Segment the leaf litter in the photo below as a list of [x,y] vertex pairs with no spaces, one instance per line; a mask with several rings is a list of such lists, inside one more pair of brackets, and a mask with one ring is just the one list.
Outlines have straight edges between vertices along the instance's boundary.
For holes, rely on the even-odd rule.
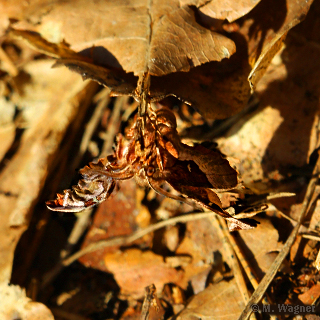
[[[319,145],[317,63],[318,40],[316,31],[318,6],[315,2],[305,21],[286,35],[288,31],[305,17],[312,1],[302,2],[288,1],[268,3],[262,0],[225,3],[230,12],[217,2],[154,2],[152,7],[138,2],[119,4],[98,2],[88,7],[84,1],[53,3],[41,1],[27,5],[2,1],[1,26],[10,36],[2,39],[1,91],[9,113],[1,128],[10,125],[1,166],[1,199],[3,209],[3,253],[0,278],[5,286],[10,281],[28,289],[29,296],[48,305],[57,319],[73,318],[77,319],[102,317],[128,319],[139,318],[141,310],[143,319],[178,318],[185,319],[216,318],[243,319],[249,315],[248,300],[258,302],[266,291],[266,303],[310,303],[310,296],[317,296],[317,278],[314,264],[319,246],[316,240],[303,240],[297,233],[306,209],[311,220],[318,207],[312,192],[317,179],[311,175]],[[94,109],[102,99],[93,83],[81,83],[77,75],[61,68],[54,70],[54,78],[39,74],[49,63],[43,55],[32,53],[17,38],[23,38],[39,52],[57,58],[56,66],[65,65],[72,70],[109,88],[111,95],[130,95],[139,102],[124,103],[119,117],[111,116],[116,103],[105,103],[95,114]],[[74,170],[100,154],[101,159],[82,169],[83,180],[75,187],[48,204],[52,209],[77,211],[88,208],[83,218],[69,215],[53,216],[43,208],[43,202],[70,185]],[[101,153],[102,140],[110,128],[110,142],[116,134],[114,121],[122,116],[127,128],[117,135],[115,152]],[[225,131],[218,138],[219,152],[214,144],[203,143],[203,136],[228,120],[218,120],[234,116]],[[251,217],[262,210],[259,228],[241,231],[239,236],[230,234],[224,220],[213,218],[216,212],[230,221],[229,229],[246,229],[255,225]],[[180,128],[187,117],[199,126],[198,137],[179,136]],[[236,113],[245,108],[252,88],[259,104],[240,118]],[[94,222],[86,234],[81,250],[71,255],[76,239],[80,239],[93,217]],[[313,218],[311,227],[303,235],[317,237],[317,222]],[[204,118],[172,98],[162,99],[172,95],[193,106]],[[139,184],[151,186],[152,191],[144,191],[127,179],[134,176]],[[76,303],[85,300],[92,290],[101,292],[101,296],[92,295],[92,304]],[[107,219],[101,209],[93,211],[93,206],[107,198],[104,203]],[[211,211],[189,214],[200,206]],[[279,200],[267,200],[270,193],[278,193]],[[38,91],[27,89],[37,81],[40,85]],[[291,248],[290,260],[279,268]],[[18,240],[28,227],[17,247],[14,263],[13,255]],[[68,244],[52,246],[63,242],[71,231]],[[125,117],[125,109],[138,114]],[[143,308],[142,302],[146,285],[148,289]],[[304,200],[304,192],[310,179],[309,189]],[[77,231],[71,229],[76,218]],[[123,185],[130,182],[127,194]],[[82,265],[71,263],[80,258]],[[297,196],[283,198],[289,192]],[[28,317],[16,308],[23,319]],[[282,283],[290,287],[283,292]],[[228,298],[228,309],[222,307]],[[165,200],[168,196],[179,201]]]

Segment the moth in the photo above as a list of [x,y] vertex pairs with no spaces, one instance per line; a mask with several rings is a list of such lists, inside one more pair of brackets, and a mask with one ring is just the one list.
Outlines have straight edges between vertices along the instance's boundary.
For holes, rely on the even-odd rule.
[[[138,114],[130,128],[126,131],[125,135],[118,134],[116,139],[117,143],[116,148],[113,154],[101,159],[96,163],[91,163],[79,171],[83,177],[76,186],[57,195],[57,199],[46,203],[48,208],[55,211],[66,211],[77,212],[93,206],[107,199],[112,193],[118,181],[134,178],[139,186],[150,187],[158,193],[170,198],[185,202],[191,205],[195,203],[206,209],[213,211],[225,218],[229,223],[229,230],[249,229],[255,227],[255,220],[249,219],[237,220],[222,208],[220,199],[214,190],[219,189],[227,190],[236,187],[238,183],[236,170],[231,167],[229,163],[218,151],[209,149],[199,144],[192,146],[182,143],[178,133],[175,115],[169,108],[163,108],[153,111],[146,95],[147,89],[142,89],[142,96]],[[174,195],[165,188],[166,183],[178,192],[180,196]]]

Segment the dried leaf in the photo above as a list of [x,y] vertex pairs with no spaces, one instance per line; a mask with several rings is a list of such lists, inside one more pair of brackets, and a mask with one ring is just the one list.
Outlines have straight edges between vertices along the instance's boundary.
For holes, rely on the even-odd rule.
[[[246,60],[237,52],[235,59],[231,58],[229,62],[214,62],[192,69],[189,73],[179,72],[174,73],[161,77],[152,77],[151,82],[150,93],[151,101],[158,101],[168,96],[175,96],[198,110],[204,116],[209,119],[222,119],[228,117],[241,110],[249,98],[250,94],[250,87],[247,81],[247,76],[250,71],[249,65],[241,62],[241,68],[239,68],[239,60]],[[127,74],[123,72],[94,65],[90,63],[81,61],[60,59],[56,65],[59,66],[63,64],[81,75],[86,79],[91,79],[107,87],[111,88],[111,95],[129,95],[135,97],[136,101],[140,99],[135,90],[137,78],[131,74]],[[214,100],[211,99],[215,96]]]
[[248,44],[249,59],[252,69],[248,78],[252,90],[254,89],[257,83],[261,79],[272,59],[281,47],[288,31],[304,19],[313,1],[314,0],[301,1],[289,0],[283,1],[273,0],[271,1],[262,1],[244,18],[245,20],[240,30],[239,31],[246,37]]
[[119,69],[101,67],[92,63],[92,59],[86,57],[70,49],[63,42],[58,45],[47,41],[38,34],[34,32],[28,31],[18,30],[11,28],[7,34],[12,37],[23,40],[33,48],[54,58],[61,58],[52,67],[57,67],[65,65],[67,67],[72,71],[79,73],[82,76],[83,80],[91,79],[111,89],[111,94],[116,95],[127,95],[134,96],[136,95],[135,90],[138,78]]
[[[153,75],[162,76],[152,80],[151,95],[155,101],[169,95],[173,95],[192,105],[208,118],[226,118],[241,110],[248,100],[250,93],[262,76],[273,57],[280,48],[288,30],[301,21],[306,14],[312,1],[297,2],[293,0],[268,2],[255,0],[227,3],[196,1],[178,2],[180,1],[154,2],[150,8],[146,2],[131,1],[124,6],[119,2],[96,1],[94,6],[88,6],[84,0],[77,0],[77,5],[66,2],[59,2],[53,7],[51,3],[42,4],[40,12],[32,12],[35,21],[40,22],[35,26],[29,24],[30,27],[56,42],[66,40],[75,49],[92,58],[95,64],[108,67],[105,70],[82,64],[79,71],[113,89],[113,95],[125,94],[134,95],[135,77],[115,74],[115,78],[120,80],[121,84],[111,85],[109,78],[102,75],[104,71],[114,79],[112,67],[119,68],[140,76],[147,70]],[[214,7],[219,19],[236,19],[248,12],[245,16],[235,23],[239,26],[229,36],[236,42],[238,58],[233,61],[222,61],[222,64],[212,62],[202,68],[192,68],[211,61],[220,61],[224,58],[229,58],[235,51],[235,45],[231,39],[202,27],[195,21],[194,12],[185,3],[198,6],[207,13]],[[63,14],[73,11],[73,15],[63,19]],[[21,22],[17,27],[26,27],[26,23]],[[189,71],[193,71],[187,75],[178,71]],[[138,13],[140,19],[135,19]],[[41,14],[46,10],[46,15]],[[126,86],[122,81],[127,82]]]
[[34,17],[35,12],[39,16],[35,18],[38,19],[41,11],[43,13],[42,9],[46,7],[49,2],[48,0],[40,0],[29,2],[22,2],[18,0],[2,0],[0,3],[0,31],[2,35],[7,28],[8,28],[11,22],[10,19],[12,18],[17,20],[21,20],[28,19],[31,21],[35,22]]
[[1,319],[6,320],[18,319],[25,320],[55,320],[50,310],[43,304],[39,302],[35,302],[26,296],[25,290],[20,288],[19,286],[11,285],[2,282],[0,285],[0,293],[1,297],[0,310],[0,315]]
[[11,37],[25,41],[29,46],[38,51],[54,58],[58,58],[62,57],[66,59],[74,59],[86,61],[92,60],[80,55],[72,50],[63,42],[58,45],[54,43],[49,42],[43,38],[38,33],[30,31],[18,30],[11,28],[10,27],[7,34]]
[[158,21],[153,21],[152,34],[148,56],[149,56],[148,67],[140,72],[148,70],[151,75],[162,76],[173,72],[182,71],[186,72],[192,68],[211,61],[220,61],[225,58],[229,58],[235,51],[235,46],[232,40],[222,35],[210,31],[200,26],[195,19],[194,12],[188,7],[183,7],[161,17]]
[[220,19],[222,20],[227,19],[230,23],[237,19],[245,15],[253,9],[261,0],[246,0],[236,1],[230,0],[222,1],[218,1],[210,0],[212,1],[202,0],[179,0],[182,5],[188,4],[189,5],[194,5],[198,7],[202,13],[215,19]]
[[192,148],[186,145],[181,144],[181,146],[178,151],[179,153],[179,160],[188,161],[193,161],[206,176],[211,185],[212,188],[217,189],[228,189],[236,187],[238,183],[237,178],[237,172],[231,167],[226,159],[222,157],[221,153],[215,150],[211,150],[207,148],[202,145],[196,145]]
[[[194,13],[188,6],[180,7],[178,0],[172,1],[154,1],[150,7],[149,1],[110,1],[106,2],[102,0],[95,1],[94,6],[83,0],[78,0],[71,2],[59,2],[53,7],[51,3],[47,4],[47,14],[41,17],[41,21],[35,29],[42,34],[44,32],[52,36],[49,26],[56,25],[54,38],[71,44],[73,49],[78,51],[93,48],[91,53],[98,64],[116,67],[121,67],[127,72],[133,72],[138,76],[148,71],[153,75],[159,76],[178,71],[188,71],[193,67],[212,61],[219,61],[224,58],[228,58],[236,51],[233,41],[222,35],[218,34],[203,27],[196,22]],[[61,13],[67,16],[65,20]],[[70,16],[69,12],[74,12]]]
[[320,284],[315,284],[307,291],[299,295],[298,297],[301,302],[306,305],[313,305],[315,302],[320,296]]
[[245,183],[250,184],[255,181],[267,178],[275,180],[280,180],[290,173],[293,167],[300,168],[308,162],[311,154],[316,146],[318,132],[316,128],[318,119],[320,89],[320,83],[318,75],[320,71],[320,64],[318,58],[318,51],[311,42],[302,42],[294,36],[289,35],[286,41],[286,48],[278,55],[257,87],[257,95],[259,99],[259,109],[255,113],[244,118],[233,127],[224,137],[217,140],[222,152],[239,160],[237,167]]
[[150,284],[150,278],[160,292],[161,291],[165,283],[173,282],[174,283],[179,283],[183,277],[183,271],[171,267],[163,261],[163,257],[154,253],[151,251],[143,251],[133,248],[135,249],[129,249],[123,252],[109,253],[103,258],[107,269],[114,274],[114,277],[120,287],[123,294],[138,298],[144,295],[145,288]]
[[[126,2],[125,6],[115,3],[101,1],[96,1],[94,6],[87,7],[87,3],[82,0],[77,0],[78,5],[67,3],[58,2],[55,7],[47,4],[47,14],[43,16],[39,15],[41,22],[34,26],[29,24],[29,28],[39,32],[51,40],[70,43],[73,50],[82,50],[81,54],[92,58],[95,64],[107,68],[103,69],[83,61],[84,57],[73,57],[74,61],[61,61],[76,71],[112,89],[112,94],[117,95],[129,94],[139,100],[139,95],[134,91],[136,78],[119,71],[121,68],[127,72],[132,72],[136,75],[142,75],[146,70],[152,75],[163,76],[169,73],[180,73],[176,76],[153,79],[150,95],[154,101],[159,100],[169,95],[174,95],[198,109],[207,118],[225,118],[241,110],[249,98],[249,86],[246,79],[250,71],[247,67],[245,56],[240,63],[231,62],[232,69],[226,70],[218,64],[208,65],[204,68],[199,69],[195,67],[208,62],[225,60],[235,52],[236,48],[233,40],[199,25],[196,21],[194,11],[187,6],[180,7],[178,1],[154,2],[151,8],[146,8],[146,3]],[[45,39],[40,47],[38,39],[32,40],[30,36],[26,37],[35,42],[33,46],[39,46],[40,51],[51,55],[61,51],[60,59],[70,59],[69,51],[64,55],[65,43],[61,49],[51,48]],[[63,20],[62,13],[71,11],[75,14]],[[19,28],[26,28],[26,24],[22,22],[14,25]],[[185,72],[194,69],[198,69],[186,78]],[[52,35],[52,24],[56,27]],[[112,80],[120,81],[115,85]],[[76,60],[81,60],[78,66]],[[94,27],[98,22],[99,28]],[[96,12],[100,12],[98,18]],[[141,15],[136,19],[137,14]]]
[[204,290],[193,297],[184,310],[183,310],[173,319],[180,320],[191,320],[210,319],[233,320],[238,318],[244,306],[243,300],[236,283],[235,278],[230,281],[222,281],[216,284],[211,285]]
[[[0,176],[0,200],[2,209],[0,229],[2,247],[0,263],[0,280],[10,281],[13,256],[15,248],[20,236],[27,228],[30,216],[39,196],[48,173],[54,162],[56,152],[59,148],[61,140],[66,130],[75,117],[82,116],[88,105],[86,99],[91,99],[92,95],[96,89],[96,85],[84,85],[78,77],[68,72],[57,72],[49,68],[53,61],[35,61],[25,66],[25,71],[32,76],[33,81],[25,85],[25,94],[22,98],[17,93],[14,97],[15,104],[25,112],[28,126],[21,137],[19,148],[9,162],[3,169]],[[44,86],[47,90],[43,90]]]
[[177,257],[186,255],[192,257],[192,261],[189,263],[183,266],[185,273],[185,278],[189,284],[190,282],[195,294],[205,289],[208,279],[209,272],[214,272],[220,264],[220,260],[216,258],[217,255],[213,254],[221,250],[222,244],[221,240],[217,234],[209,219],[202,219],[196,221],[188,222],[186,225],[186,233],[175,253]]
[[15,105],[13,102],[9,101],[3,97],[0,97],[0,112],[1,116],[0,123],[0,141],[3,141],[2,142],[0,146],[0,162],[7,152],[14,141],[16,132],[16,127],[13,121],[15,112]]
[[[137,201],[136,196],[137,192],[142,191],[136,185],[135,181],[130,180],[120,183],[120,187],[112,197],[108,198],[108,201],[101,203],[95,212],[93,220],[85,237],[82,243],[82,249],[85,248],[91,244],[103,240],[119,236],[128,235],[136,231],[140,226],[137,220],[141,213],[147,210],[142,211],[143,206],[139,206],[141,200]],[[101,262],[106,254],[112,252],[119,250],[119,246],[112,246],[92,252],[86,254],[78,259],[79,261],[88,268],[92,268],[107,272],[105,265]],[[152,237],[150,234],[150,237],[145,237],[134,242],[133,245],[141,245],[147,247],[151,245]],[[138,216],[131,214],[134,212],[139,212]]]
[[219,62],[212,62],[196,68],[191,69],[189,73],[175,73],[162,77],[154,77],[151,81],[151,95],[174,95],[186,103],[191,105],[203,115],[206,119],[222,119],[230,116],[242,110],[250,96],[250,88],[247,77],[250,72],[251,68],[248,63],[248,58],[245,47],[238,40],[234,39],[237,45],[237,51],[230,59]]
[[90,79],[95,81],[111,89],[111,95],[115,96],[122,95],[128,95],[137,98],[135,90],[137,85],[138,78],[130,74],[126,73],[122,70],[113,69],[109,69],[95,65],[94,64],[76,59],[59,59],[52,67],[58,67],[64,65],[70,69],[70,70],[78,73],[82,76],[83,80]]
[[276,257],[276,252],[281,251],[282,245],[279,241],[279,233],[277,229],[273,226],[269,219],[256,218],[261,223],[259,227],[259,231],[255,233],[255,230],[249,230],[246,232],[241,232],[240,235],[246,246],[243,250],[249,265],[255,266],[254,269],[258,278],[262,279],[263,275],[269,268],[273,262]]

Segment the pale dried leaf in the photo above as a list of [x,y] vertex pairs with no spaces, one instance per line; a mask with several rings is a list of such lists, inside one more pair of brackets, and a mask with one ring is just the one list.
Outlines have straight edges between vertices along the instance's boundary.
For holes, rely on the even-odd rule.
[[[0,198],[2,211],[0,228],[1,240],[2,245],[0,263],[0,279],[9,281],[11,272],[13,258],[15,247],[21,235],[26,229],[29,223],[30,213],[34,207],[41,191],[49,169],[54,160],[53,156],[58,149],[62,138],[69,124],[79,113],[79,106],[84,97],[78,94],[86,87],[79,77],[69,72],[57,72],[50,68],[52,61],[35,61],[26,66],[25,70],[32,76],[33,82],[28,83],[25,87],[25,95],[19,99],[18,95],[13,97],[15,102],[20,108],[29,109],[30,114],[26,112],[29,126],[21,138],[19,148],[5,168],[1,171],[0,180],[1,191]],[[90,91],[84,91],[90,98]],[[42,89],[46,87],[47,91]]]
[[16,131],[16,127],[14,123],[13,122],[15,111],[15,105],[11,101],[7,101],[4,97],[0,97],[0,112],[1,116],[0,121],[0,141],[2,141],[1,145],[0,146],[0,161],[5,155],[9,149],[13,142],[15,137]]
[[235,20],[240,18],[252,10],[261,0],[243,0],[239,1],[229,0],[222,1],[212,0],[211,1],[205,0],[179,0],[182,5],[188,4],[189,5],[194,5],[198,7],[202,13],[215,19],[227,20],[232,23]]
[[272,138],[274,134],[283,121],[280,112],[275,108],[269,106],[254,115],[247,118],[245,117],[240,121],[223,137],[217,140],[222,151],[224,153],[239,160],[241,162],[236,164],[243,180],[246,184],[250,184],[253,181],[261,179],[264,177],[264,171],[261,162]]
[[[246,259],[249,265],[254,266],[254,270],[256,271],[258,277],[262,278],[264,274],[269,268],[273,262],[277,255],[272,253],[280,251],[283,245],[279,242],[279,233],[272,224],[269,219],[256,218],[260,223],[260,224],[258,229],[247,230],[246,232],[240,232],[240,235],[244,242],[247,248],[242,248],[246,257]],[[258,230],[257,232],[254,230]]]
[[184,310],[183,310],[173,319],[180,320],[204,320],[208,319],[225,320],[233,320],[238,318],[244,306],[243,300],[241,294],[238,289],[235,279],[230,280],[232,281],[222,281],[219,283],[211,285],[204,290],[193,297]]
[[22,289],[18,286],[8,284],[4,282],[5,283],[0,283],[0,294],[1,298],[0,305],[0,318],[3,320],[21,319],[22,320],[55,320],[50,310],[44,305],[38,302],[34,302],[26,296],[25,290]]
[[22,2],[18,0],[0,0],[0,34],[4,33],[5,29],[7,29],[10,24],[10,18],[14,18],[18,20],[22,20],[27,19],[35,23],[40,20],[41,14],[45,13],[48,5],[49,4],[53,5],[51,0],[38,0],[34,1]]
[[283,1],[274,0],[270,1],[261,1],[245,18],[245,22],[239,31],[246,37],[248,44],[249,60],[252,67],[253,68],[248,78],[252,91],[265,72],[272,59],[281,47],[288,31],[304,19],[313,1],[313,0],[300,1],[290,0]]

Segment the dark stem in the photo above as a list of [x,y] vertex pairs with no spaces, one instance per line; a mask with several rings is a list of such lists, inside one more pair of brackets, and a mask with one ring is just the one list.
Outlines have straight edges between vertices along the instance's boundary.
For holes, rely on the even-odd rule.
[[141,146],[141,150],[145,149],[144,148],[143,136],[146,120],[148,109],[150,102],[149,90],[150,86],[150,77],[148,72],[145,72],[142,77],[142,80],[140,77],[137,90],[140,97],[140,103],[138,109],[137,128],[137,132],[136,141],[139,141]]

